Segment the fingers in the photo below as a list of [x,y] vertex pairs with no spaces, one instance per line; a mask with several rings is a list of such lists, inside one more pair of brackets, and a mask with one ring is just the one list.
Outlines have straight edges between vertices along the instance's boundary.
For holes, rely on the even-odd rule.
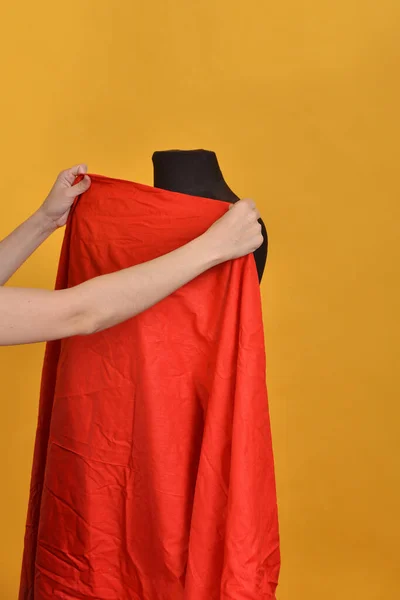
[[72,185],[70,189],[68,191],[68,196],[73,197],[75,197],[82,194],[88,190],[91,184],[91,180],[90,180],[89,176],[85,175],[83,179],[78,183],[74,185]]
[[255,202],[251,199],[244,199],[243,201],[252,209],[254,210],[256,207],[256,206]]
[[246,199],[248,200],[245,200],[252,211],[255,215],[257,220],[260,219],[260,214],[258,210],[255,202],[251,199]]
[[82,163],[77,165],[76,165],[67,170],[67,172],[70,172],[75,177],[79,175],[83,175],[87,173],[87,165]]
[[87,173],[87,164],[81,163],[63,171],[59,175],[59,180],[69,183],[71,185],[73,184],[76,177],[80,175],[83,175]]
[[256,246],[255,250],[257,250],[264,242],[264,238],[261,231],[256,240]]
[[257,220],[261,218],[259,212],[255,203],[252,199],[243,199],[238,202],[234,205],[232,206],[241,206],[243,210],[245,208],[250,222],[254,219]]

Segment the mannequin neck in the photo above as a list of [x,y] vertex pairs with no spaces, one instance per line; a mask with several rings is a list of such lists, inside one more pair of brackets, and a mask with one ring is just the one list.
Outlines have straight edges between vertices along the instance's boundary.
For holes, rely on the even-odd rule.
[[207,191],[212,189],[223,181],[223,176],[215,153],[210,151],[202,150],[173,150],[169,151],[158,151],[154,153],[152,158],[154,167],[154,187],[196,196],[206,195]]

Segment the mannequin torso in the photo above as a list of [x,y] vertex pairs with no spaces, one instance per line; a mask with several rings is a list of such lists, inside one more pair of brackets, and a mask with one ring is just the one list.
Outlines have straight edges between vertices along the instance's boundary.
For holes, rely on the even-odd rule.
[[[203,150],[191,150],[187,151],[177,150],[159,151],[154,153],[152,158],[154,167],[154,186],[158,188],[190,195],[234,203],[240,198],[234,194],[225,181],[219,166],[217,158],[214,152]],[[265,266],[268,248],[268,238],[265,224],[260,220],[264,242],[254,253],[259,281],[261,281]]]

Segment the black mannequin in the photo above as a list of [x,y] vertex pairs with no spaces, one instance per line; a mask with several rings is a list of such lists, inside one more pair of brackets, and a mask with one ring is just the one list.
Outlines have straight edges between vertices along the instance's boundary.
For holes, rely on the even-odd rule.
[[[235,203],[239,199],[228,186],[224,179],[215,153],[204,150],[191,150],[187,151],[177,150],[159,151],[154,153],[152,158],[154,167],[154,187],[195,196]],[[261,281],[265,266],[268,248],[268,238],[265,224],[260,219],[264,241],[262,245],[254,253],[259,281]]]

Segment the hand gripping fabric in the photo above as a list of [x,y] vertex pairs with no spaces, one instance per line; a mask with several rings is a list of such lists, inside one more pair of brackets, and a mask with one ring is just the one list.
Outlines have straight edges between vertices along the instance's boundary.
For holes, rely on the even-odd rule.
[[[48,343],[44,363],[19,600],[275,600],[280,560],[276,493],[265,375],[265,352],[259,287],[253,255],[214,267],[138,317],[109,330],[88,336]],[[56,287],[61,290],[94,277],[153,259],[177,248],[201,234],[229,208],[226,203],[161,190],[139,184],[93,175],[91,188],[77,200],[71,212],[63,244]]]

